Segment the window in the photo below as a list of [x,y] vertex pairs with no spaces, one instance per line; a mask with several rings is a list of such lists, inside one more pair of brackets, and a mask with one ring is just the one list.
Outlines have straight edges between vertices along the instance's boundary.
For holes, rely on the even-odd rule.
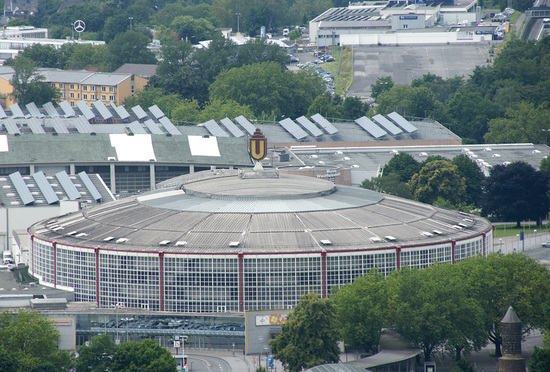
[[65,89],[65,84],[61,83],[59,85],[60,90],[61,89]]
[[83,94],[83,99],[86,100],[88,99],[88,95],[87,94]]
[[74,90],[75,88],[74,84],[70,84],[70,90]]
[[89,86],[84,85],[82,88],[83,91],[87,91],[88,87]]
[[101,92],[106,92],[106,87],[102,86],[101,88]]
[[102,101],[106,101],[106,95],[102,95],[101,97]]
[[403,29],[407,29],[408,27],[409,26],[405,24],[404,26],[403,24]]
[[65,93],[66,92],[61,92],[60,94],[60,98],[65,99],[66,98]]
[[78,99],[80,99],[80,93],[78,93],[77,96]]
[[55,83],[51,83],[51,86],[56,87],[56,84]]
[[96,90],[96,86],[91,86],[90,89],[91,87],[90,91],[95,92]]
[[115,101],[115,96],[111,95],[109,97],[110,102],[111,101]]
[[70,98],[73,99],[74,99],[74,93],[71,92],[70,94]]
[[116,93],[116,87],[109,87],[109,92],[112,93]]
[[90,99],[95,101],[96,99],[96,95],[95,94],[91,94],[91,95]]
[[70,101],[70,105],[74,107],[75,105],[74,101]]

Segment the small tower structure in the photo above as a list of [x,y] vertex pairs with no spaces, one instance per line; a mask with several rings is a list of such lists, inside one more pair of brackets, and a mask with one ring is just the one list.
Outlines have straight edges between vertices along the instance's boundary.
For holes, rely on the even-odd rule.
[[501,321],[502,351],[503,356],[499,358],[499,372],[526,372],[525,360],[522,356],[521,344],[522,332],[521,322],[511,305],[504,317]]

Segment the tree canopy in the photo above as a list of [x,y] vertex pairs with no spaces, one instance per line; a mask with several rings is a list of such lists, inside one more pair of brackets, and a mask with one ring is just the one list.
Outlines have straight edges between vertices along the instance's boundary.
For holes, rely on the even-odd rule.
[[35,102],[37,104],[42,104],[54,101],[60,96],[58,90],[49,84],[44,82],[44,76],[39,74],[37,66],[35,62],[27,58],[22,57],[15,60],[13,65],[14,73],[10,82],[13,87],[12,97],[19,103],[25,105],[31,102]]
[[72,359],[68,352],[64,350],[58,350],[59,333],[47,318],[35,312],[27,312],[22,310],[16,313],[5,311],[0,313],[0,369],[5,368],[9,371],[11,370],[5,366],[13,366],[13,371],[51,370],[59,371],[69,371],[72,366]]
[[511,221],[515,221],[519,227],[522,220],[531,220],[538,221],[547,215],[550,207],[547,195],[549,190],[549,174],[544,172],[535,170],[536,169],[524,162],[519,161],[506,165],[496,165],[491,170],[490,176],[485,179],[483,186],[482,207],[482,211],[484,215],[492,215],[502,220]]
[[428,163],[417,173],[411,179],[409,183],[415,199],[426,203],[432,203],[440,198],[450,201],[453,205],[458,205],[463,201],[466,196],[466,186],[464,178],[458,173],[458,167],[447,160],[436,160]]
[[336,317],[336,307],[330,299],[322,299],[314,292],[301,297],[300,301],[288,318],[287,322],[282,325],[282,333],[275,338],[269,341],[275,358],[281,361],[288,372],[296,372],[322,364],[338,362],[340,352],[337,343],[340,337]]

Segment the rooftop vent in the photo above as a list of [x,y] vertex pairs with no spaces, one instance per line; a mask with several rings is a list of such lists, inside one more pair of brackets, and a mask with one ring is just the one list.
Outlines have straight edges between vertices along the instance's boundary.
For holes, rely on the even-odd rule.
[[385,236],[385,238],[389,241],[396,241],[397,239],[395,237],[391,236]]
[[331,241],[326,239],[322,239],[321,241],[320,239],[321,244],[326,245],[332,245],[332,242]]
[[240,243],[239,241],[233,241],[229,243],[229,246],[232,247],[237,247],[241,244]]
[[424,157],[428,156],[429,155],[425,152],[421,152],[420,154],[419,152],[419,156]]
[[370,237],[370,240],[373,242],[381,242],[382,240],[381,238],[377,237]]
[[113,236],[109,236],[103,239],[105,241],[110,241],[114,239],[114,237]]
[[74,236],[78,237],[84,237],[88,235],[87,233],[81,232],[83,233],[79,233]]
[[128,241],[128,238],[120,238],[116,240],[115,243],[120,244],[125,242]]
[[442,235],[444,233],[438,230],[432,230],[434,234],[438,235]]
[[399,154],[399,151],[394,149],[395,150],[390,150],[390,153],[393,154]]
[[431,233],[426,231],[422,231],[420,234],[427,237],[431,237],[434,235]]
[[183,246],[187,245],[187,241],[177,241],[175,244],[175,246]]
[[160,241],[158,244],[161,246],[165,246],[169,244],[170,242],[170,240],[162,240],[164,241]]
[[461,230],[464,228],[458,225],[454,225],[451,227],[457,230]]

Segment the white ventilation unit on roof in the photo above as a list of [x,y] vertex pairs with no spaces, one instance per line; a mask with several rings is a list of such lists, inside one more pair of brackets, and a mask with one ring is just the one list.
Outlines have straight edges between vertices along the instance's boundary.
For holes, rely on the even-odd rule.
[[382,240],[381,238],[377,237],[370,237],[370,240],[373,242],[381,242]]
[[240,243],[239,241],[232,241],[234,242],[230,242],[229,245],[231,247],[237,247],[241,244]]
[[431,237],[434,235],[431,233],[426,231],[422,231],[420,234],[427,237]]
[[389,236],[385,236],[385,238],[389,241],[396,241],[397,239],[395,237],[391,236],[387,235]]
[[444,233],[439,230],[432,230],[434,234],[438,235],[442,235]]
[[187,241],[177,241],[175,244],[175,246],[183,246],[187,245]]
[[128,241],[128,238],[120,238],[116,240],[115,243],[120,244],[125,242]]
[[320,239],[321,244],[326,245],[332,245],[332,242],[331,241],[326,239],[322,239],[321,241]]
[[114,239],[114,237],[113,236],[109,236],[103,239],[105,241],[110,241]]
[[170,240],[162,240],[164,241],[160,241],[158,244],[161,246],[165,246],[169,244],[170,242]]
[[88,235],[87,233],[81,232],[83,233],[79,233],[74,236],[78,237],[84,237]]

